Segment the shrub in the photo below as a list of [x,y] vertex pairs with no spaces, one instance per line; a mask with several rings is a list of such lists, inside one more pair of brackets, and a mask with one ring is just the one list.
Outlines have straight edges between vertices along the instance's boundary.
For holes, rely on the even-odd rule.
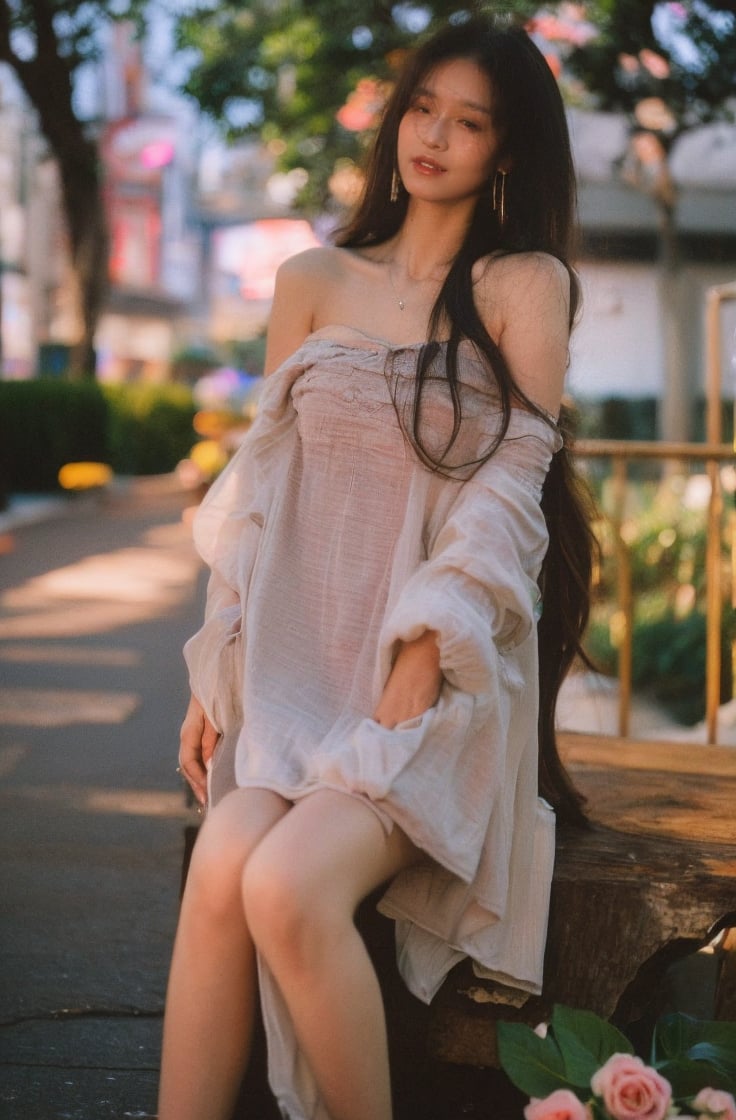
[[134,384],[102,386],[94,382],[73,382],[46,377],[24,381],[0,381],[0,506],[3,494],[15,492],[46,492],[58,490],[58,471],[68,462],[91,461],[108,463],[117,474],[153,474],[170,472],[188,454],[196,438],[192,426],[195,409],[190,391],[186,386]]
[[68,382],[46,377],[27,381],[0,381],[0,480],[0,491],[15,492],[53,491],[58,488],[58,471],[65,462],[83,460],[107,461],[107,438],[108,410],[105,398],[99,386],[92,382]]
[[173,384],[154,385],[135,383],[104,386],[104,393],[109,405],[110,417],[108,436],[109,460],[116,473],[129,475],[165,473],[174,469],[179,461],[187,456],[195,438],[192,426],[195,410],[190,389],[185,386]]

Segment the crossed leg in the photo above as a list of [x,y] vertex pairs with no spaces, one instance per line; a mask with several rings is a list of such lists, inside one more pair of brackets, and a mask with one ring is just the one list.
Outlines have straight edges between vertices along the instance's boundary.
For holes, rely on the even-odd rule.
[[284,800],[264,790],[238,790],[228,795],[209,817],[195,848],[174,954],[166,1014],[159,1120],[229,1120],[248,1053],[255,997],[254,946],[263,954],[288,1006],[301,1047],[310,1064],[332,1120],[391,1120],[391,1103],[384,1013],[377,979],[353,920],[358,903],[372,890],[418,859],[418,852],[398,827],[387,837],[376,815],[358,799],[324,789],[290,807]]

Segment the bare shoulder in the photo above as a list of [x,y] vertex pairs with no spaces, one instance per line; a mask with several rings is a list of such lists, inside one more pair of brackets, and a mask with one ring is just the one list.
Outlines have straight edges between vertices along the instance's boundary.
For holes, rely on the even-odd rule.
[[560,311],[568,320],[570,297],[570,275],[567,268],[558,258],[543,252],[525,252],[519,253],[487,256],[474,264],[473,277],[477,304],[482,315],[489,312],[494,313],[494,319],[500,313],[504,320],[509,316],[527,313],[532,306],[538,311],[545,306],[549,312]]
[[321,311],[320,301],[339,284],[340,271],[343,267],[341,250],[319,246],[296,254],[282,263],[277,271],[274,298],[269,321],[265,371],[270,373],[295,352],[314,328]]
[[302,251],[286,259],[279,267],[277,274],[278,279],[287,281],[311,280],[317,277],[321,278],[336,274],[342,266],[341,259],[344,251],[331,246],[316,246]]

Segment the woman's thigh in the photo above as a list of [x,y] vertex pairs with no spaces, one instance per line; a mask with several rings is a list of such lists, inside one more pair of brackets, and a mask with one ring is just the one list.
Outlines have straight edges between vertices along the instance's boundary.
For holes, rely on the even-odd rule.
[[422,855],[397,826],[387,835],[377,815],[359,799],[337,791],[321,790],[298,801],[290,812],[268,831],[248,860],[244,878],[245,915],[268,935],[268,926],[282,925],[281,933],[286,935],[307,925],[328,923],[351,918],[360,901],[374,889],[420,859]]

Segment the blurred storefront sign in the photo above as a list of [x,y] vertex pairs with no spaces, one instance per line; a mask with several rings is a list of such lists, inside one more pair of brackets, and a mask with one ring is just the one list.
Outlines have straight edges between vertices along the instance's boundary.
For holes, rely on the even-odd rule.
[[265,328],[273,292],[276,272],[282,262],[296,253],[321,244],[309,223],[301,219],[276,218],[259,220],[214,229],[211,234],[209,289],[209,335],[216,343],[252,338]]
[[160,285],[162,250],[161,244],[164,171],[174,160],[176,149],[176,122],[165,118],[144,117],[114,122],[107,126],[101,140],[106,177],[105,190],[111,239],[110,276],[113,283],[137,289],[154,289]]
[[272,298],[276,272],[281,263],[294,254],[320,244],[309,223],[299,219],[266,219],[216,230],[213,234],[213,267],[215,272],[235,280],[241,297],[246,300],[263,300]]

